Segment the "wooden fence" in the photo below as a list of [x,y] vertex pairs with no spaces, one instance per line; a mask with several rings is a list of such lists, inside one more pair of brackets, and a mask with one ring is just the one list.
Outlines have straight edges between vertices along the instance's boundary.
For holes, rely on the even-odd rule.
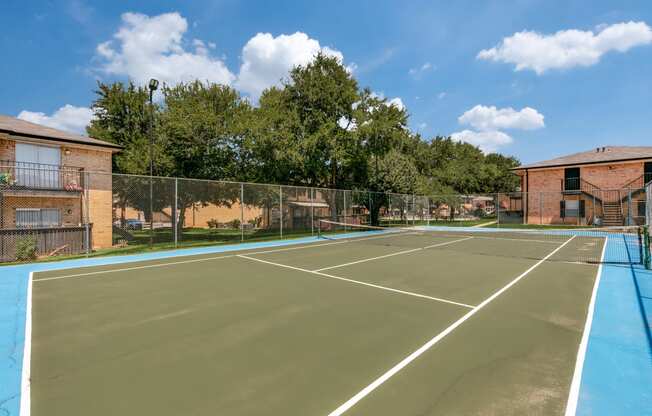
[[92,247],[91,234],[92,224],[87,226],[73,227],[43,228],[22,228],[0,229],[0,262],[9,262],[17,260],[16,251],[17,245],[21,244],[28,247],[35,246],[36,252],[36,256],[41,257],[60,255],[80,254],[85,253],[88,247]]

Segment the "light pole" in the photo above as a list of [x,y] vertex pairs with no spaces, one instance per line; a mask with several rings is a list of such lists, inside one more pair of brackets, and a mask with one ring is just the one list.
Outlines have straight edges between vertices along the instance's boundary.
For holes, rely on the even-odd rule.
[[149,200],[150,222],[150,238],[149,244],[151,248],[153,245],[153,161],[154,153],[153,149],[154,143],[153,119],[154,115],[153,106],[153,92],[158,89],[159,81],[153,78],[149,82],[149,109],[150,113],[149,122],[149,167],[150,179]]

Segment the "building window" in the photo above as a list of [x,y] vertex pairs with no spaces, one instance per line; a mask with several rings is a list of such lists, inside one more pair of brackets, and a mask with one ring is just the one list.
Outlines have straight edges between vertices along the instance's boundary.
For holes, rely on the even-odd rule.
[[16,228],[34,228],[53,227],[57,227],[61,225],[61,214],[59,209],[49,208],[45,208],[41,209],[37,208],[18,208],[16,211]]
[[17,184],[21,186],[44,188],[59,188],[61,180],[60,175],[60,170],[61,156],[59,148],[20,143],[16,143],[15,150],[16,169],[15,173]]
[[573,217],[584,217],[585,213],[585,200],[561,200],[560,203],[560,218]]

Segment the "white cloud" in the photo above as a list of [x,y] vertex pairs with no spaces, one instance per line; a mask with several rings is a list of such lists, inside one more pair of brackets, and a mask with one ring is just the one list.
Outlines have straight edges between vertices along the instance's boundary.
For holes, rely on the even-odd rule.
[[401,98],[399,97],[390,98],[386,98],[383,92],[379,92],[372,92],[371,95],[372,98],[376,98],[380,100],[385,100],[386,105],[391,106],[396,106],[399,110],[403,110],[406,108]]
[[408,70],[409,75],[410,75],[416,78],[422,74],[423,73],[430,70],[435,69],[435,67],[429,62],[425,63],[419,67],[412,68]]
[[403,110],[406,108],[404,104],[401,99],[402,98],[396,97],[391,99],[390,98],[387,102],[387,105],[392,106],[396,106],[399,110]]
[[[281,35],[274,37],[268,33],[259,33],[249,40],[242,50],[242,61],[236,85],[241,90],[256,98],[261,94],[264,89],[274,85],[279,85],[281,79],[287,76],[289,72],[294,66],[308,64],[319,52],[335,57],[342,63],[343,57],[342,52],[326,47],[322,47],[318,41],[301,32],[297,32],[290,35]],[[348,70],[353,71],[356,66],[351,66]]]
[[90,122],[93,117],[93,113],[90,108],[82,107],[78,107],[67,104],[57,110],[51,115],[47,115],[41,112],[21,111],[17,118],[34,123],[70,132],[81,134],[85,134],[85,128]]
[[[98,44],[96,49],[97,55],[100,59],[100,70],[107,74],[125,76],[141,84],[145,84],[151,77],[172,85],[182,81],[191,81],[196,79],[234,86],[256,99],[264,89],[280,83],[294,66],[308,64],[319,52],[335,57],[343,63],[343,56],[340,51],[321,45],[318,40],[310,38],[307,34],[300,32],[288,35],[284,34],[275,37],[268,33],[257,33],[242,48],[240,69],[237,75],[231,72],[226,66],[224,57],[216,56],[214,43],[198,39],[187,38],[188,21],[177,12],[151,16],[135,13],[126,13],[122,15],[122,24],[114,35],[112,40]],[[357,66],[353,63],[346,67],[349,72],[355,71]]]
[[504,129],[516,129],[529,130],[538,129],[544,127],[544,116],[534,109],[529,107],[526,107],[519,111],[509,108],[498,109],[494,106],[489,106],[477,105],[458,118],[459,124],[466,124],[471,126],[478,130],[486,131]]
[[468,130],[462,130],[464,131],[456,132],[451,134],[451,139],[455,141],[468,143],[477,146],[485,153],[497,152],[498,148],[509,144],[513,142],[513,139],[508,135],[499,131],[485,131],[479,132]]
[[596,32],[576,30],[563,30],[551,35],[542,34],[531,31],[518,32],[511,36],[504,38],[500,44],[490,49],[481,50],[476,57],[482,59],[515,64],[515,70],[519,71],[529,69],[541,74],[550,69],[561,69],[579,66],[590,66],[596,64],[604,54],[612,51],[625,52],[634,47],[652,43],[652,29],[644,22],[631,22],[609,25],[602,25],[596,28]]
[[440,92],[437,96],[440,100],[445,98],[447,96],[447,92]]
[[139,83],[146,83],[149,78],[156,78],[163,82],[173,84],[183,81],[201,80],[225,84],[231,84],[236,77],[230,72],[221,59],[211,56],[209,50],[214,48],[213,44],[194,39],[190,42],[194,50],[188,50],[184,43],[184,35],[188,28],[187,20],[177,13],[167,13],[152,17],[136,13],[124,13],[122,17],[122,24],[112,40],[99,44],[96,50],[102,61],[101,69],[107,74],[127,76]]

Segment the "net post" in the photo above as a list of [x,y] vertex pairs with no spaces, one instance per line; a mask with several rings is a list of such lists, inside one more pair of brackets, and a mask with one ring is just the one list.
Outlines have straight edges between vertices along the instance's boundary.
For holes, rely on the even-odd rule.
[[179,226],[178,221],[178,178],[174,177],[174,208],[173,212],[174,212],[172,220],[173,220],[174,234],[174,247],[177,248],[178,246],[178,230]]
[[427,226],[430,226],[431,209],[430,202],[430,198],[428,195],[427,200],[427,212],[426,216],[427,222]]
[[244,240],[244,183],[240,182],[240,220],[241,238],[241,242],[245,241]]

